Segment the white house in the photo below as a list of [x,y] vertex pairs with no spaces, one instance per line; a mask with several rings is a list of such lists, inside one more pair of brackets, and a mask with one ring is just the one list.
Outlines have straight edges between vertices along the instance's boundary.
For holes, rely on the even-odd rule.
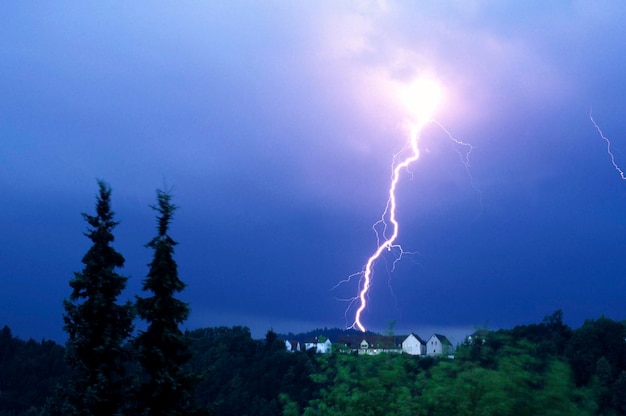
[[395,343],[395,337],[389,336],[369,336],[362,339],[359,345],[358,354],[377,355],[381,353],[397,353],[401,352],[398,347]]
[[[338,344],[343,346],[348,351],[358,352],[358,354],[375,355],[382,353],[404,353],[415,356],[449,355],[453,353],[453,348],[451,343],[445,336],[438,334],[433,335],[428,341],[425,341],[413,332],[407,336],[350,335],[344,336],[338,339]],[[307,349],[311,347],[307,346]]]
[[417,335],[411,332],[404,340],[401,345],[402,347],[402,351],[410,355],[426,355],[426,342]]
[[292,352],[296,351],[300,351],[301,349],[300,343],[296,340],[285,340],[285,346],[287,351]]
[[474,342],[478,342],[482,344],[484,344],[489,333],[489,331],[485,329],[480,329],[466,337],[466,342],[469,344],[473,344]]
[[445,336],[439,334],[435,334],[430,337],[427,343],[426,347],[427,351],[426,350],[427,355],[431,356],[444,354],[445,355],[449,355],[453,353],[453,347],[451,343]]
[[347,350],[357,352],[358,354],[375,355],[382,353],[401,353],[401,341],[399,341],[405,337],[371,335],[346,335],[338,339],[337,343]]
[[305,341],[305,350],[315,349],[316,353],[330,353],[332,348],[332,344],[330,340],[326,338],[323,342],[317,339]]
[[[346,335],[338,338],[337,343],[340,351],[345,352],[354,352],[359,354],[372,355],[376,355],[382,353],[405,353],[414,356],[426,356],[446,355],[451,356],[454,352],[453,346],[446,336],[439,334],[434,334],[426,342],[415,333],[411,333],[407,336],[401,335],[396,336],[364,335],[356,334]],[[306,340],[303,344],[296,341],[284,341],[287,351],[296,351],[300,350],[304,351],[313,350],[317,353],[328,353],[332,352],[332,342],[328,338],[321,336]]]

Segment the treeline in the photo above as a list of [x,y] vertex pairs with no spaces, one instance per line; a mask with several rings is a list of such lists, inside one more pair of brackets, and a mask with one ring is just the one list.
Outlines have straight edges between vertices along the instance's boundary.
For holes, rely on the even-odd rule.
[[323,328],[317,328],[306,332],[295,334],[291,332],[284,334],[278,334],[278,337],[284,340],[293,341],[298,341],[303,347],[305,342],[319,338],[321,336],[334,342],[340,338],[350,336],[358,336],[362,335],[375,336],[380,334],[369,331],[364,332],[351,328],[346,329],[325,327]]
[[[286,352],[284,342],[269,330],[264,340],[254,340],[246,327],[200,329],[188,332],[190,359],[181,369],[198,374],[199,382],[194,386],[192,399],[198,409],[210,415],[415,415],[419,416],[482,415],[626,415],[626,324],[603,317],[587,321],[574,331],[562,322],[562,315],[559,310],[540,323],[495,331],[478,331],[456,349],[455,359],[411,356],[407,354],[355,355],[335,351],[330,354],[316,354],[312,352]],[[5,326],[0,335],[0,416],[47,415],[46,397],[56,397],[57,387],[68,381],[69,369],[63,360],[63,348],[51,341],[23,341],[11,336],[10,330]],[[127,410],[122,414],[142,414]],[[126,344],[131,356],[132,344]]]
[[[6,325],[0,332],[0,416],[102,415],[173,416],[207,415],[409,415],[426,416],[473,415],[626,415],[626,324],[603,317],[587,321],[575,331],[564,324],[559,310],[542,322],[498,331],[478,331],[457,348],[455,359],[410,356],[406,354],[356,355],[334,351],[330,354],[286,351],[284,342],[271,329],[263,340],[253,340],[247,327],[207,328],[184,333],[179,327],[189,316],[190,306],[175,297],[186,287],[178,276],[174,253],[175,242],[168,232],[175,209],[170,192],[157,190],[157,204],[152,207],[157,212],[157,233],[146,246],[154,252],[143,286],[143,296],[136,296],[134,302],[118,303],[128,278],[118,273],[126,259],[112,247],[116,223],[111,206],[111,189],[100,181],[95,215],[83,214],[92,245],[82,259],[83,269],[69,280],[70,295],[64,302],[64,328],[69,338],[64,348],[51,341],[23,341],[14,337]],[[136,318],[145,321],[145,330],[134,331]],[[326,336],[332,332],[321,333],[304,335]]]
[[65,360],[65,348],[51,340],[43,340],[39,342],[32,339],[25,341],[13,336],[10,328],[5,325],[0,331],[0,416],[19,415],[36,415],[45,403],[47,398],[53,395],[56,386],[65,383],[68,375],[68,370]]
[[[88,226],[84,235],[93,243],[82,259],[83,268],[69,280],[70,294],[63,302],[63,321],[68,340],[64,349],[48,341],[37,343],[33,341],[23,342],[12,337],[8,326],[3,330],[0,349],[0,415],[26,414],[92,416],[127,415],[157,416],[196,415],[207,414],[204,408],[195,405],[193,394],[201,376],[189,368],[191,338],[178,327],[187,319],[190,312],[190,306],[175,297],[187,286],[179,278],[173,251],[177,243],[169,234],[170,225],[177,207],[171,202],[172,196],[167,190],[157,190],[157,203],[152,207],[156,212],[156,234],[145,246],[154,252],[147,275],[143,281],[142,296],[135,296],[135,300],[120,303],[118,299],[126,287],[128,278],[117,271],[124,266],[125,258],[112,245],[114,238],[113,231],[118,224],[111,206],[111,189],[104,181],[98,181],[99,190],[96,199],[95,214],[82,214]],[[136,318],[145,321],[145,329],[134,332]]]
[[[147,275],[143,282],[144,296],[135,296],[135,302],[118,303],[118,299],[125,288],[128,278],[118,273],[126,260],[112,245],[114,238],[113,230],[118,225],[111,207],[111,188],[102,181],[98,181],[99,189],[96,200],[95,215],[82,214],[88,225],[85,235],[93,243],[82,259],[83,269],[68,281],[71,289],[69,299],[64,299],[64,330],[68,333],[65,355],[69,370],[67,381],[59,387],[52,398],[46,402],[42,413],[49,415],[102,416],[132,414],[148,416],[204,414],[203,410],[193,404],[193,388],[200,378],[185,367],[191,356],[188,339],[179,327],[189,316],[190,306],[175,297],[185,288],[185,284],[178,276],[177,265],[173,256],[177,242],[169,235],[170,225],[177,207],[171,202],[172,194],[166,190],[157,190],[157,203],[152,208],[156,213],[156,235],[145,245],[154,252]],[[134,333],[134,324],[136,317],[146,322],[146,329]]]
[[284,396],[284,415],[412,415],[425,416],[476,415],[626,415],[626,324],[603,317],[587,321],[575,331],[562,323],[562,312],[558,311],[540,323],[491,332],[479,331],[457,348],[455,358],[418,358],[402,354],[394,355],[362,356],[335,354],[319,357],[320,371],[311,376],[320,389],[304,409]]
[[320,362],[314,351],[292,353],[286,351],[284,342],[272,331],[268,331],[264,341],[253,340],[248,329],[244,327],[197,329],[191,332],[193,357],[190,363],[194,369],[202,371],[204,377],[197,387],[195,394],[195,401],[211,414],[236,416],[253,415],[266,416],[282,414],[284,404],[281,398],[286,397],[295,405],[302,408],[317,395],[319,387],[310,376],[319,371]]

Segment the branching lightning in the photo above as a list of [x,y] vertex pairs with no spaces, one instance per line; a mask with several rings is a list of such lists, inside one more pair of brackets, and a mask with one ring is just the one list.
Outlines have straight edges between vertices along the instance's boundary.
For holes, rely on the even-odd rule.
[[[396,189],[402,174],[409,166],[420,158],[420,152],[419,145],[422,131],[427,124],[433,123],[440,127],[454,143],[467,149],[466,153],[458,152],[469,175],[469,155],[472,150],[472,146],[455,139],[445,128],[431,118],[440,97],[440,92],[437,85],[432,82],[419,81],[413,85],[416,89],[405,96],[405,103],[414,109],[419,121],[411,124],[408,142],[404,149],[394,155],[393,159],[391,180],[389,188],[387,202],[381,217],[372,227],[376,235],[377,241],[377,248],[369,258],[361,271],[353,274],[338,284],[339,285],[359,276],[359,284],[358,295],[350,299],[346,299],[351,302],[346,311],[346,316],[354,303],[358,304],[353,322],[349,327],[361,330],[362,332],[366,330],[361,318],[362,314],[367,307],[368,297],[374,275],[374,266],[386,251],[391,252],[395,257],[392,264],[392,272],[398,262],[407,253],[397,241],[399,233],[399,224],[396,211],[397,206]],[[472,187],[475,189],[472,179]]]
[[602,139],[606,142],[607,146],[607,153],[609,154],[612,164],[619,174],[622,180],[626,180],[626,175],[622,169],[618,165],[615,160],[615,158],[611,150],[611,143],[610,139],[606,137],[599,126],[594,119],[592,115],[592,111],[590,111],[589,116],[590,119]]

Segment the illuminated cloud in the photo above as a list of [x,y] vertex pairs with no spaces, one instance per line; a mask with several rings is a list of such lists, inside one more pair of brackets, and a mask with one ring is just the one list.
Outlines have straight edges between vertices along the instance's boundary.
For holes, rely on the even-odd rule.
[[[182,207],[177,222],[181,271],[190,281],[190,300],[201,310],[219,311],[232,306],[232,315],[281,317],[286,309],[298,321],[341,322],[344,306],[329,289],[364,261],[375,239],[369,227],[382,211],[390,174],[390,158],[406,144],[408,110],[397,94],[422,77],[438,80],[445,94],[434,117],[456,137],[474,145],[470,169],[485,198],[481,205],[461,163],[439,128],[425,128],[422,158],[411,170],[412,179],[400,183],[407,248],[422,254],[394,276],[399,313],[388,291],[376,289],[375,327],[384,328],[386,317],[464,325],[492,317],[511,323],[528,313],[543,316],[558,308],[589,318],[603,305],[622,312],[618,277],[625,273],[616,253],[623,250],[623,201],[603,142],[587,118],[591,107],[618,160],[625,153],[623,124],[625,55],[624,6],[615,2],[375,1],[202,2],[185,7],[166,1],[100,4],[67,0],[58,5],[7,6],[0,17],[0,183],[10,204],[4,215],[3,251],[8,279],[0,279],[0,305],[18,304],[3,316],[58,316],[67,287],[64,283],[79,266],[83,227],[79,212],[91,210],[96,177],[110,181],[121,222],[119,242],[134,283],[146,273],[143,246],[153,228],[144,211],[164,177],[175,186],[176,203]],[[584,276],[604,276],[596,297],[588,297]],[[55,249],[39,263],[32,259],[33,247]],[[442,299],[455,304],[440,316],[435,313]],[[5,297],[24,292],[19,302]],[[417,309],[413,300],[428,303]]]

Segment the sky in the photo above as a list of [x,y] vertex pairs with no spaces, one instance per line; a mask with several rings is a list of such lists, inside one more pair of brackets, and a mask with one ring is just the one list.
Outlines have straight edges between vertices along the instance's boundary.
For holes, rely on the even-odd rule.
[[[110,184],[117,225],[114,246],[127,260],[120,272],[129,278],[123,300],[139,295],[153,253],[144,245],[154,237],[156,189],[171,188],[177,209],[171,229],[180,278],[189,286],[179,295],[193,310],[184,328],[244,325],[260,338],[270,327],[278,332],[302,332],[318,327],[346,327],[353,324],[355,305],[345,301],[358,293],[356,278],[335,286],[360,270],[378,245],[372,226],[385,210],[394,157],[408,142],[412,113],[400,97],[416,79],[436,79],[443,93],[432,120],[420,132],[420,158],[403,171],[397,190],[398,241],[409,253],[394,268],[388,255],[377,264],[362,323],[373,331],[415,332],[426,338],[437,331],[457,341],[477,327],[496,329],[537,322],[561,308],[566,323],[574,327],[602,315],[619,320],[626,319],[626,184],[613,164],[606,144],[590,120],[590,112],[608,140],[617,165],[626,167],[626,3],[618,1],[316,1],[135,1],[86,2],[63,1],[6,1],[0,8],[0,321],[20,337],[64,341],[62,300],[70,296],[69,282],[90,245],[81,213],[94,214],[98,178]],[[455,144],[452,138],[472,145],[468,167],[462,162],[467,148]]]

